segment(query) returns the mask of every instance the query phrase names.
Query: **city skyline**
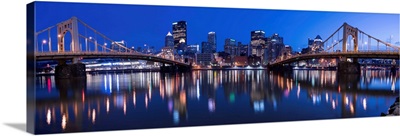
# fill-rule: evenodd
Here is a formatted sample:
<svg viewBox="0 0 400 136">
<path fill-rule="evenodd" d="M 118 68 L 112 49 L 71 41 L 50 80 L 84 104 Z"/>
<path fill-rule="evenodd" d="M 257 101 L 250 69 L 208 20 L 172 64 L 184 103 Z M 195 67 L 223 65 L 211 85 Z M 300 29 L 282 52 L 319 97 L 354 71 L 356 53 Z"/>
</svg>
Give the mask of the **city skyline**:
<svg viewBox="0 0 400 136">
<path fill-rule="evenodd" d="M 285 38 L 285 44 L 293 47 L 293 50 L 299 51 L 303 48 L 307 47 L 308 38 L 313 38 L 318 35 L 324 40 L 345 22 L 377 37 L 385 41 L 391 37 L 392 44 L 399 41 L 398 22 L 399 15 L 391 14 L 356 13 L 340 12 L 291 11 L 287 10 L 266 10 L 244 9 L 220 8 L 177 7 L 171 6 L 148 6 L 105 4 L 100 4 L 90 5 L 71 3 L 56 3 L 38 2 L 36 6 L 44 8 L 37 8 L 37 31 L 41 30 L 74 16 L 79 18 L 111 39 L 118 41 L 123 40 L 127 42 L 129 46 L 142 46 L 145 44 L 156 47 L 156 50 L 160 50 L 164 45 L 165 34 L 172 31 L 171 26 L 173 22 L 182 21 L 187 21 L 187 44 L 200 44 L 204 41 L 207 41 L 207 33 L 214 32 L 218 35 L 217 44 L 217 51 L 223 51 L 224 39 L 228 38 L 232 38 L 239 42 L 246 44 L 250 44 L 250 32 L 256 30 L 264 30 L 266 36 L 270 36 L 276 33 Z M 134 14 L 139 10 L 141 14 Z M 47 12 L 54 10 L 58 12 Z M 115 7 L 110 9 L 108 6 Z"/>
</svg>

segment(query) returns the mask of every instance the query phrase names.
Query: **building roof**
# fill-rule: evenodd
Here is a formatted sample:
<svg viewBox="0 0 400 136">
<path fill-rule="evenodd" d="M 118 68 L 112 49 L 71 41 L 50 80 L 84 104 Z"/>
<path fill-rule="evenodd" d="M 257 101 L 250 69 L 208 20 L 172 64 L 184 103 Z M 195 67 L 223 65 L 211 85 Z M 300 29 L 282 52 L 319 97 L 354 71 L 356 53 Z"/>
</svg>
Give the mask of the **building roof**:
<svg viewBox="0 0 400 136">
<path fill-rule="evenodd" d="M 321 35 L 317 35 L 315 39 L 323 39 L 319 36 Z"/>
<path fill-rule="evenodd" d="M 169 31 L 168 34 L 165 36 L 172 36 L 172 35 Z"/>
</svg>

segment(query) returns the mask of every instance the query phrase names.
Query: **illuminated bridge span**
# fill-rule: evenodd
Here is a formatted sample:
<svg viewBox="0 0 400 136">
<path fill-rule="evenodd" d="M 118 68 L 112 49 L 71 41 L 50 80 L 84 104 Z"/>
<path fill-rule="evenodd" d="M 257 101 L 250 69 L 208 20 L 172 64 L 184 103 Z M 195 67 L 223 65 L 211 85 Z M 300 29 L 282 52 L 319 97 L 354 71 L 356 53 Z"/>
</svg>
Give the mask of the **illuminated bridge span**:
<svg viewBox="0 0 400 136">
<path fill-rule="evenodd" d="M 400 51 L 400 47 L 391 44 L 383 41 L 362 31 L 361 30 L 346 23 L 341 26 L 323 42 L 323 46 L 320 51 L 313 49 L 308 54 L 295 55 L 284 58 L 278 59 L 277 61 L 270 64 L 270 68 L 275 69 L 279 69 L 283 66 L 287 66 L 293 63 L 305 60 L 324 58 L 334 58 L 339 59 L 338 64 L 338 71 L 341 73 L 359 73 L 360 67 L 358 61 L 359 58 L 370 59 L 376 58 L 379 59 L 394 59 L 399 60 Z M 356 70 L 350 70 L 346 67 L 353 67 L 351 68 Z M 351 59 L 352 61 L 348 63 L 348 59 Z"/>
<path fill-rule="evenodd" d="M 113 58 L 132 59 L 136 59 L 152 61 L 156 62 L 160 62 L 168 64 L 180 65 L 185 66 L 189 66 L 189 64 L 178 61 L 163 58 L 145 54 L 128 52 L 65 52 L 61 53 L 55 52 L 48 52 L 44 53 L 37 53 L 36 56 L 36 60 L 52 60 L 69 59 L 71 60 L 78 57 L 89 59 L 92 58 Z"/>
<path fill-rule="evenodd" d="M 289 58 L 278 61 L 272 64 L 272 65 L 276 65 L 287 64 L 296 62 L 304 60 L 307 60 L 319 58 L 338 58 L 342 57 L 351 58 L 364 58 L 368 59 L 369 58 L 388 59 L 399 59 L 399 51 L 395 51 L 391 50 L 389 51 L 371 51 L 367 52 L 365 51 L 353 52 L 355 51 L 349 52 L 351 51 L 345 52 L 324 52 L 312 54 L 308 54 L 296 55 Z"/>
<path fill-rule="evenodd" d="M 132 59 L 149 60 L 147 61 L 159 62 L 163 64 L 161 70 L 165 69 L 172 70 L 185 70 L 190 69 L 190 64 L 160 57 L 139 53 L 132 49 L 127 47 L 127 43 L 124 41 L 116 41 L 111 39 L 106 36 L 77 18 L 73 17 L 69 19 L 35 33 L 35 61 L 48 60 L 57 60 L 59 63 L 57 68 L 56 66 L 56 77 L 71 77 L 68 75 L 79 76 L 84 76 L 84 64 L 78 62 L 83 59 L 94 58 L 111 58 Z M 66 64 L 66 60 L 70 60 L 73 64 Z M 52 41 L 52 39 L 57 39 L 56 41 Z M 62 72 L 68 71 L 65 73 L 59 73 Z M 164 64 L 170 65 L 168 67 Z"/>
</svg>

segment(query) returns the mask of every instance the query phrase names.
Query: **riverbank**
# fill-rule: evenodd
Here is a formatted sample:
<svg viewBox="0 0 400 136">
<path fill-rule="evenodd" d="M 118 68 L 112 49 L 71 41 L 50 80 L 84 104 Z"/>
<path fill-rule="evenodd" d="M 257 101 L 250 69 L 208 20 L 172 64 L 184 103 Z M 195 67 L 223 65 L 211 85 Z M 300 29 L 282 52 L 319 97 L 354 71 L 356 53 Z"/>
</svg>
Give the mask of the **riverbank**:
<svg viewBox="0 0 400 136">
<path fill-rule="evenodd" d="M 397 97 L 395 101 L 389 108 L 387 112 L 388 113 L 381 113 L 381 116 L 399 116 L 400 114 L 400 108 L 399 101 L 399 97 Z"/>
</svg>

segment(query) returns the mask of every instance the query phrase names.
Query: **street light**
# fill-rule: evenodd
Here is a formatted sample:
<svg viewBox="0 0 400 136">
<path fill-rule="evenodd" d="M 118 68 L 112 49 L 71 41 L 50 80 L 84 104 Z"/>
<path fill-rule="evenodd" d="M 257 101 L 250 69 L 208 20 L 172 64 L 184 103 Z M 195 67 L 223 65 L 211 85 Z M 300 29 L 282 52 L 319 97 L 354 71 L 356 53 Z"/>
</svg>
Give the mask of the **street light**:
<svg viewBox="0 0 400 136">
<path fill-rule="evenodd" d="M 104 53 L 107 45 L 107 43 L 104 43 L 103 51 Z"/>
<path fill-rule="evenodd" d="M 97 52 L 98 48 L 97 50 L 97 40 L 94 38 L 90 36 L 89 39 L 90 40 L 94 39 L 95 48 L 95 52 Z"/>
<path fill-rule="evenodd" d="M 365 45 L 365 46 L 369 43 L 368 42 L 364 42 L 363 46 Z M 368 52 L 368 49 L 367 50 Z M 363 48 L 364 48 L 364 47 L 363 47 Z"/>
<path fill-rule="evenodd" d="M 43 44 L 46 44 L 48 42 L 45 40 L 43 40 L 41 46 L 41 50 L 43 53 Z"/>
</svg>

